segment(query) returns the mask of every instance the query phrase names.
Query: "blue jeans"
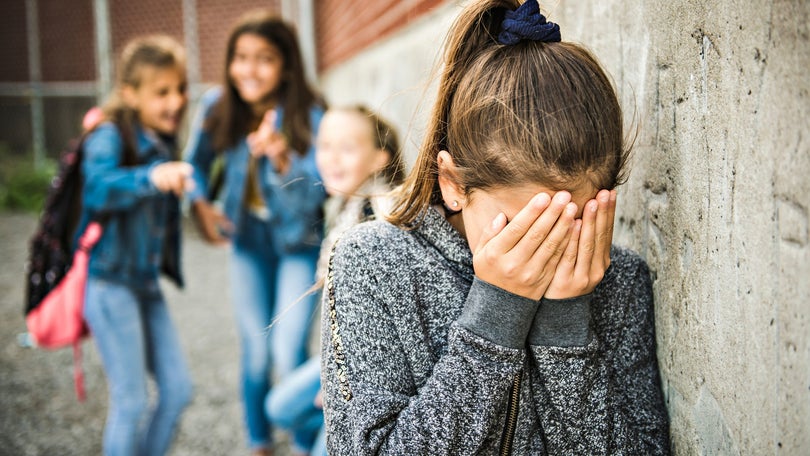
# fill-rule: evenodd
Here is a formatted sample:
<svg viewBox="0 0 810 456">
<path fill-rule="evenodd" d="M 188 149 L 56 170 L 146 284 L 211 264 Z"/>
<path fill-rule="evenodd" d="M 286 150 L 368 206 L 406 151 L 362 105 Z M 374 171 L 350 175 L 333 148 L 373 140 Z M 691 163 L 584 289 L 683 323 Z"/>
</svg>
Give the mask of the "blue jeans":
<svg viewBox="0 0 810 456">
<path fill-rule="evenodd" d="M 110 404 L 104 432 L 104 454 L 108 456 L 139 455 L 164 455 L 170 447 L 179 418 L 192 396 L 192 386 L 188 368 L 165 302 L 156 281 L 141 284 L 137 289 L 89 276 L 86 292 L 84 315 L 98 348 L 107 378 Z M 152 374 L 156 383 L 159 397 L 157 403 L 148 414 L 147 373 Z"/>
<path fill-rule="evenodd" d="M 264 401 L 270 390 L 271 366 L 272 359 L 272 374 L 281 380 L 307 359 L 307 343 L 315 302 L 315 296 L 306 294 L 313 285 L 318 251 L 314 249 L 308 252 L 279 256 L 273 251 L 269 224 L 247 213 L 242 216 L 240 230 L 234 241 L 230 276 L 232 298 L 242 351 L 241 358 L 242 394 L 250 448 L 268 447 L 271 441 L 271 424 L 264 412 Z"/>
<path fill-rule="evenodd" d="M 275 387 L 267 399 L 266 406 L 268 414 L 273 423 L 291 433 L 293 447 L 298 451 L 308 453 L 312 456 L 326 455 L 324 419 L 322 408 L 317 407 L 314 403 L 316 396 L 321 388 L 320 365 L 320 356 L 314 356 Z"/>
</svg>

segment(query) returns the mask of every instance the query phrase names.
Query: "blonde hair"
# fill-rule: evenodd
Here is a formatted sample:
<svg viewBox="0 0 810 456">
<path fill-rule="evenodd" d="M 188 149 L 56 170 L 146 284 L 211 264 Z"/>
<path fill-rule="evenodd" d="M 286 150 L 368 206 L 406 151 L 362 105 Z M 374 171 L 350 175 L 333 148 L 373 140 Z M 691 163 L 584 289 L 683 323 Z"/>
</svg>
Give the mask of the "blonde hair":
<svg viewBox="0 0 810 456">
<path fill-rule="evenodd" d="M 387 165 L 379 173 L 386 183 L 392 186 L 401 184 L 405 175 L 405 167 L 401 149 L 396 130 L 388 121 L 364 105 L 358 103 L 357 105 L 333 107 L 329 111 L 338 111 L 352 113 L 356 114 L 368 121 L 371 128 L 372 141 L 376 149 L 380 149 L 386 151 L 389 155 L 389 160 Z"/>
<path fill-rule="evenodd" d="M 137 117 L 137 113 L 125 103 L 119 93 L 126 85 L 137 89 L 143 82 L 144 68 L 155 68 L 164 69 L 175 68 L 185 73 L 185 54 L 182 46 L 172 37 L 165 35 L 152 35 L 135 38 L 126 44 L 120 56 L 117 66 L 115 89 L 102 108 L 104 119 L 115 123 L 119 129 L 124 139 L 125 152 L 124 165 L 133 165 L 135 146 L 134 127 Z"/>
<path fill-rule="evenodd" d="M 403 227 L 411 226 L 428 206 L 442 202 L 438 182 L 437 153 L 446 149 L 451 155 L 456 166 L 454 179 L 467 195 L 477 189 L 501 188 L 532 183 L 556 190 L 587 182 L 596 188 L 613 188 L 623 182 L 630 147 L 624 145 L 622 112 L 613 86 L 595 58 L 583 47 L 573 43 L 525 41 L 512 45 L 499 44 L 497 38 L 505 12 L 519 7 L 517 0 L 483 0 L 470 5 L 462 12 L 449 33 L 437 100 L 429 120 L 426 137 L 412 171 L 396 196 L 395 206 L 389 221 Z"/>
</svg>

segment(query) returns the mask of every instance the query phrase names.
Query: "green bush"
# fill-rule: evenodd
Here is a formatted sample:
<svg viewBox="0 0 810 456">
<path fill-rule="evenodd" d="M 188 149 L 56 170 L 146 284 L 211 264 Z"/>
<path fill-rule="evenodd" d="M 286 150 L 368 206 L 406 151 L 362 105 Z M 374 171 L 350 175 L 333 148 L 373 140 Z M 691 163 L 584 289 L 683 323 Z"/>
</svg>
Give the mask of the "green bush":
<svg viewBox="0 0 810 456">
<path fill-rule="evenodd" d="M 42 209 L 52 177 L 56 171 L 57 165 L 53 160 L 49 160 L 40 168 L 35 167 L 30 155 L 12 154 L 0 146 L 0 160 L 2 164 L 0 168 L 0 208 L 5 209 L 34 212 L 38 213 Z"/>
</svg>

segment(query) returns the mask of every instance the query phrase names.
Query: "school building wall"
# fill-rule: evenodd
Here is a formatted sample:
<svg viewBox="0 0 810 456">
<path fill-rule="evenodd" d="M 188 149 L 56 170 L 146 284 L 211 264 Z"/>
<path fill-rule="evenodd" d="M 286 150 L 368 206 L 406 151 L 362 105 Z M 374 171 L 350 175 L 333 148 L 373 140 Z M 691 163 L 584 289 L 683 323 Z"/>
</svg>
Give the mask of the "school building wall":
<svg viewBox="0 0 810 456">
<path fill-rule="evenodd" d="M 548 2 L 551 19 L 561 24 L 564 39 L 588 44 L 615 79 L 631 132 L 638 127 L 631 177 L 620 190 L 616 242 L 637 249 L 650 263 L 654 279 L 658 349 L 675 453 L 682 455 L 806 454 L 810 445 L 810 250 L 808 211 L 810 207 L 810 84 L 810 2 L 799 0 L 756 0 L 742 4 L 728 0 L 714 2 L 651 0 L 624 2 L 613 0 Z M 425 119 L 436 95 L 428 77 L 448 26 L 462 4 L 448 0 L 379 39 L 342 57 L 322 57 L 321 87 L 333 104 L 363 102 L 392 119 L 403 135 L 407 134 L 406 151 L 411 162 L 423 134 Z"/>
<path fill-rule="evenodd" d="M 161 33 L 171 35 L 186 47 L 192 101 L 209 85 L 221 82 L 224 75 L 223 66 L 227 35 L 234 21 L 245 12 L 263 7 L 280 13 L 281 0 L 74 0 L 3 0 L 0 20 L 0 106 L 0 147 L 13 152 L 39 154 L 40 158 L 57 156 L 68 140 L 79 133 L 82 114 L 92 106 L 103 101 L 113 84 L 115 58 L 130 39 L 140 35 Z"/>
</svg>

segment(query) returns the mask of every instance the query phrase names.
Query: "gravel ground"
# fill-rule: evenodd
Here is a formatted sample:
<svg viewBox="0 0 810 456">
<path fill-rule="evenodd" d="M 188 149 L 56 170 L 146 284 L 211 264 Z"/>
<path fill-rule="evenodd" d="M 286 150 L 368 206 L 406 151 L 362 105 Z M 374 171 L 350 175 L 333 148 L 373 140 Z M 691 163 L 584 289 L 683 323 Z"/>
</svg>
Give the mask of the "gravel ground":
<svg viewBox="0 0 810 456">
<path fill-rule="evenodd" d="M 27 243 L 37 221 L 30 215 L 0 213 L 0 256 L 4 265 L 0 269 L 0 455 L 36 455 L 79 456 L 101 454 L 101 442 L 107 402 L 106 381 L 94 343 L 87 340 L 83 345 L 85 380 L 88 398 L 84 403 L 78 403 L 73 392 L 71 349 L 52 351 L 20 347 L 16 336 L 26 330 L 22 314 L 24 279 L 23 267 L 27 254 Z M 201 241 L 193 229 L 187 226 L 185 230 L 183 258 L 187 284 L 182 292 L 166 281 L 163 287 L 191 369 L 195 387 L 195 398 L 184 415 L 171 454 L 176 456 L 205 455 L 247 455 L 238 390 L 238 344 L 230 305 L 227 299 L 227 249 L 208 246 Z M 287 455 L 283 436 L 279 436 L 278 456 Z"/>
</svg>

